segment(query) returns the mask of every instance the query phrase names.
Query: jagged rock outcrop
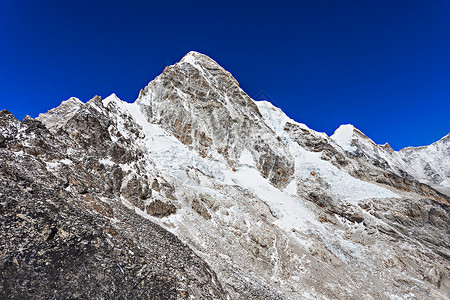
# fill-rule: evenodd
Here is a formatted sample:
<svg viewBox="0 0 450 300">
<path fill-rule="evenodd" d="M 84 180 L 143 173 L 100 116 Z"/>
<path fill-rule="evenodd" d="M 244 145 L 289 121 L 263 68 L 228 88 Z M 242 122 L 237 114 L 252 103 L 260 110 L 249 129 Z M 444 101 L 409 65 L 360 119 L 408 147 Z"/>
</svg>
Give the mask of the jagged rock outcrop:
<svg viewBox="0 0 450 300">
<path fill-rule="evenodd" d="M 17 133 L 18 129 L 19 129 L 20 121 L 15 118 L 10 112 L 6 110 L 2 110 L 1 112 L 0 110 L 0 148 L 5 148 L 9 141 L 13 139 Z"/>
<path fill-rule="evenodd" d="M 83 102 L 76 98 L 72 97 L 67 100 L 62 102 L 58 107 L 52 109 L 44 114 L 40 114 L 36 119 L 46 124 L 49 129 L 51 129 L 56 126 L 61 126 L 64 122 L 68 120 L 83 106 Z"/>
<path fill-rule="evenodd" d="M 287 122 L 285 125 L 284 129 L 295 142 L 303 148 L 313 152 L 320 152 L 322 160 L 326 160 L 331 162 L 335 165 L 339 167 L 345 167 L 350 163 L 347 157 L 337 149 L 336 145 L 324 134 L 321 135 L 307 128 L 303 128 L 300 126 L 293 123 Z"/>
<path fill-rule="evenodd" d="M 390 299 L 395 298 L 446 299 L 450 291 L 449 207 L 445 197 L 412 172 L 401 173 L 397 163 L 398 155 L 385 156 L 379 153 L 394 152 L 386 146 L 362 147 L 344 138 L 328 137 L 290 119 L 279 109 L 264 101 L 253 101 L 239 87 L 235 79 L 215 62 L 202 54 L 191 52 L 178 63 L 169 67 L 142 91 L 135 103 L 126 103 L 113 94 L 105 99 L 96 97 L 85 103 L 72 98 L 35 120 L 27 116 L 22 123 L 6 111 L 0 112 L 0 211 L 4 217 L 0 222 L 0 298 L 45 298 L 260 299 Z M 433 151 L 442 159 L 448 158 L 445 146 L 439 145 Z M 411 150 L 411 160 L 422 166 L 422 156 Z M 426 153 L 432 161 L 433 153 Z"/>
</svg>

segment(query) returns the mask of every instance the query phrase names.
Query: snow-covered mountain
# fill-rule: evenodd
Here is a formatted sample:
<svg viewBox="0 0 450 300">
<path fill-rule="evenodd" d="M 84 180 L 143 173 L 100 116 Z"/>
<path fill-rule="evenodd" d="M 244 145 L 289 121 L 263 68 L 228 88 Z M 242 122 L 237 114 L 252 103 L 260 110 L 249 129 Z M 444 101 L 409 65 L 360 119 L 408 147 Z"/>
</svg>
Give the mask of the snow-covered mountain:
<svg viewBox="0 0 450 300">
<path fill-rule="evenodd" d="M 395 151 L 387 144 L 383 145 L 378 145 L 360 131 L 351 125 L 341 125 L 331 137 L 331 138 L 348 153 L 352 156 L 363 158 L 372 164 L 378 166 L 404 178 L 414 179 L 429 185 L 448 195 L 450 190 L 450 133 L 438 141 L 428 146 L 418 147 L 410 147 Z"/>
<path fill-rule="evenodd" d="M 47 287 L 35 279 L 42 278 L 54 282 L 54 297 L 160 297 L 166 299 L 196 298 L 253 299 L 447 299 L 450 292 L 450 238 L 449 197 L 445 194 L 450 178 L 449 136 L 427 147 L 409 148 L 396 152 L 387 145 L 377 145 L 351 125 L 343 125 L 330 137 L 293 120 L 267 101 L 254 101 L 240 88 L 238 82 L 212 59 L 198 52 L 190 52 L 178 63 L 168 67 L 142 90 L 134 103 L 123 102 L 114 94 L 104 99 L 96 96 L 85 104 L 74 97 L 35 119 L 27 118 L 22 123 L 4 110 L 0 115 L 1 206 L 5 216 L 0 237 L 2 242 L 11 237 L 26 236 L 27 244 L 5 243 L 0 261 L 5 271 L 0 275 L 4 283 L 0 295 L 18 299 L 34 286 L 44 296 Z M 70 251 L 64 246 L 78 240 L 71 248 L 80 249 L 93 243 L 85 238 L 89 231 L 80 225 L 70 226 L 69 219 L 83 223 L 86 218 L 95 232 L 94 260 L 85 260 L 85 268 L 78 268 L 56 254 Z M 98 285 L 70 293 L 64 282 L 82 283 L 86 276 L 97 279 Z M 34 202 L 49 209 L 35 215 Z M 46 256 L 56 257 L 47 265 Z M 51 219 L 51 224 L 42 225 L 43 220 Z M 67 259 L 75 259 L 80 250 Z M 36 226 L 26 227 L 27 222 Z"/>
</svg>

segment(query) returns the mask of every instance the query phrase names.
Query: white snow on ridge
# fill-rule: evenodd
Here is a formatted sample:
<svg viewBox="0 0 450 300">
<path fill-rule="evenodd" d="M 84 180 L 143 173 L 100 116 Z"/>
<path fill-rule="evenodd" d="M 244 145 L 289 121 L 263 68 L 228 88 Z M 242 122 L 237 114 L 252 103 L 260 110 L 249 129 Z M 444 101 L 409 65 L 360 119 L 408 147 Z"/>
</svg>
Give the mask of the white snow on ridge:
<svg viewBox="0 0 450 300">
<path fill-rule="evenodd" d="M 312 134 L 316 134 L 328 138 L 325 133 L 318 133 L 310 129 L 305 125 L 294 121 L 285 115 L 280 109 L 275 107 L 270 103 L 266 101 L 255 101 L 266 122 L 288 145 L 291 153 L 295 159 L 295 172 L 294 177 L 301 181 L 306 179 L 311 176 L 311 172 L 318 174 L 321 178 L 325 180 L 329 186 L 331 191 L 342 200 L 353 202 L 357 202 L 361 200 L 373 198 L 397 198 L 399 196 L 389 190 L 374 184 L 362 181 L 353 177 L 347 173 L 339 169 L 329 162 L 321 159 L 319 153 L 307 151 L 292 140 L 284 130 L 286 122 L 297 124 L 302 128 L 309 130 Z M 342 129 L 344 137 L 349 135 L 350 129 L 353 131 L 353 125 L 344 125 Z"/>
<path fill-rule="evenodd" d="M 194 51 L 190 51 L 182 58 L 180 62 L 183 62 L 188 63 L 194 65 L 196 65 L 196 60 L 195 55 L 200 53 L 198 53 Z"/>
<path fill-rule="evenodd" d="M 246 149 L 244 149 L 239 159 L 239 164 L 243 165 L 244 164 L 251 166 L 254 166 L 254 162 L 253 157 L 250 152 Z"/>
<path fill-rule="evenodd" d="M 107 107 L 110 102 L 114 102 L 118 103 L 123 102 L 115 93 L 112 93 L 112 94 L 102 100 L 103 106 L 106 107 Z"/>
<path fill-rule="evenodd" d="M 265 120 L 267 125 L 279 135 L 281 135 L 284 130 L 285 124 L 288 122 L 296 124 L 300 126 L 301 128 L 309 130 L 306 124 L 299 123 L 288 117 L 280 108 L 276 107 L 271 103 L 267 101 L 263 100 L 261 101 L 254 101 L 258 107 Z"/>
</svg>

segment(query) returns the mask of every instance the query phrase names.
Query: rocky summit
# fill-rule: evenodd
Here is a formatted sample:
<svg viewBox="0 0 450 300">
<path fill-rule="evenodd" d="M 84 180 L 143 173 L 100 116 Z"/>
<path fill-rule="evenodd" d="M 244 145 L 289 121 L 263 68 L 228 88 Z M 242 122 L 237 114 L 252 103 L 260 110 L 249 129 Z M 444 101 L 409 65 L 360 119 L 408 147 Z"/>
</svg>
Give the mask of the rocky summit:
<svg viewBox="0 0 450 300">
<path fill-rule="evenodd" d="M 28 116 L 21 122 L 5 109 L 0 115 L 0 299 L 450 299 L 450 135 L 428 146 L 395 151 L 388 145 L 378 145 L 352 125 L 343 125 L 330 137 L 291 119 L 267 101 L 254 101 L 240 87 L 235 78 L 208 56 L 191 51 L 180 62 L 168 67 L 142 90 L 134 103 L 123 102 L 114 94 L 104 99 L 97 96 L 85 103 L 73 97 L 35 119 Z"/>
</svg>

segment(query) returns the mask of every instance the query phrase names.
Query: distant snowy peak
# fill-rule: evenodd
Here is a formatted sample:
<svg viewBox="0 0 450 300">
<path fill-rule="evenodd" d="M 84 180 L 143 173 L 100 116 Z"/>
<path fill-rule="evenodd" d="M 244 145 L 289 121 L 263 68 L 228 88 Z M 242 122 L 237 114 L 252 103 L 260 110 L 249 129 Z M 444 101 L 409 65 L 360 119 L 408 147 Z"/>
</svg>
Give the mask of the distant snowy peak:
<svg viewBox="0 0 450 300">
<path fill-rule="evenodd" d="M 119 98 L 115 93 L 113 93 L 107 97 L 103 99 L 103 105 L 105 106 L 109 106 L 107 105 L 111 102 L 118 102 L 123 103 L 124 101 Z"/>
<path fill-rule="evenodd" d="M 376 144 L 376 143 L 361 131 L 352 125 L 350 124 L 344 124 L 339 127 L 334 133 L 331 137 L 339 146 L 346 151 L 350 153 L 354 153 L 355 154 L 360 147 L 358 147 L 358 144 L 363 145 L 367 148 L 377 148 L 381 147 L 383 149 L 387 151 L 393 151 L 390 145 L 387 142 L 383 145 Z"/>
<path fill-rule="evenodd" d="M 427 146 L 412 147 L 408 147 L 398 150 L 401 152 L 416 151 L 420 151 L 430 147 L 439 148 L 443 147 L 445 148 L 449 148 L 450 146 L 450 133 L 449 133 L 443 137 L 439 140 Z"/>
<path fill-rule="evenodd" d="M 381 167 L 402 177 L 414 178 L 422 182 L 434 186 L 439 185 L 450 188 L 450 133 L 438 141 L 428 146 L 414 147 L 410 147 L 395 151 L 391 148 L 389 144 L 379 145 L 374 142 L 359 130 L 352 125 L 341 125 L 331 137 L 339 146 L 350 154 L 357 157 L 361 157 L 373 164 Z"/>
<path fill-rule="evenodd" d="M 416 176 L 427 180 L 430 184 L 434 185 L 438 184 L 447 188 L 450 188 L 450 134 L 448 134 L 438 141 L 428 146 L 416 147 L 410 147 L 402 149 L 398 152 L 400 157 L 410 166 L 416 171 Z M 450 189 L 446 192 L 450 195 Z"/>
<path fill-rule="evenodd" d="M 365 141 L 363 142 L 369 144 L 372 146 L 380 147 L 383 149 L 390 151 L 394 151 L 388 142 L 382 145 L 377 144 L 360 130 L 350 124 L 345 124 L 340 126 L 330 137 L 339 145 L 345 150 L 349 152 L 354 152 L 359 148 L 354 145 L 358 142 Z M 450 144 L 450 133 L 445 136 L 439 140 L 430 145 L 426 146 L 412 147 L 407 147 L 394 152 L 404 152 L 421 151 L 431 147 L 439 147 L 437 148 L 447 147 L 448 148 Z"/>
</svg>

